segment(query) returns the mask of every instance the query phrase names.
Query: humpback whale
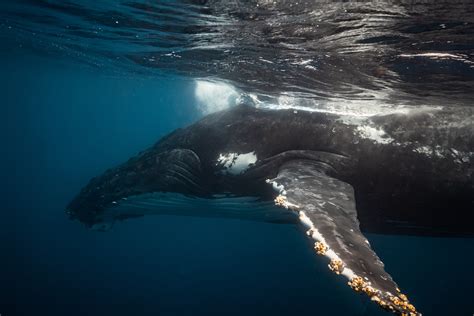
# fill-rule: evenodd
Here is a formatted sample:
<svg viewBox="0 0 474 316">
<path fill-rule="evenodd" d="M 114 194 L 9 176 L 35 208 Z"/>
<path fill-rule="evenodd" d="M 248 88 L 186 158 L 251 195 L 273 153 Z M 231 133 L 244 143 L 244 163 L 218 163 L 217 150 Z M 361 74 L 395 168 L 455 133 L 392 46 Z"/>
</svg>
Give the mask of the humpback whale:
<svg viewBox="0 0 474 316">
<path fill-rule="evenodd" d="M 381 307 L 398 315 L 419 315 L 418 311 L 384 268 L 383 264 L 362 232 L 451 236 L 474 236 L 474 229 L 470 220 L 474 206 L 474 108 L 443 108 L 410 110 L 355 119 L 347 116 L 331 113 L 263 109 L 246 105 L 240 105 L 207 116 L 187 127 L 174 131 L 137 156 L 91 180 L 67 206 L 68 215 L 92 228 L 103 229 L 114 222 L 148 214 L 166 214 L 225 217 L 300 225 L 314 244 L 315 252 L 327 261 L 329 269 L 341 276 L 354 291 L 364 293 Z"/>
</svg>

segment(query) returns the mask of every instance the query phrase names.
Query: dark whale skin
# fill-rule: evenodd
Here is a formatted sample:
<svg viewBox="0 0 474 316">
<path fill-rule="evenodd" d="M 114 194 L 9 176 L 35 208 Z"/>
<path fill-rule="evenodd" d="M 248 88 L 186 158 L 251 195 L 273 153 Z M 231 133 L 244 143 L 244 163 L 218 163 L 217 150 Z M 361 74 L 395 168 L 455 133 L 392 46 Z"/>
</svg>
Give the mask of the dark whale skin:
<svg viewBox="0 0 474 316">
<path fill-rule="evenodd" d="M 363 231 L 381 233 L 446 236 L 474 236 L 472 221 L 474 208 L 474 122 L 474 111 L 469 108 L 452 108 L 392 114 L 372 117 L 366 121 L 372 128 L 385 131 L 381 142 L 363 136 L 357 124 L 346 122 L 343 117 L 334 114 L 288 110 L 269 110 L 242 105 L 209 115 L 191 126 L 177 130 L 164 137 L 153 146 L 121 165 L 92 180 L 68 206 L 67 211 L 70 216 L 90 226 L 100 221 L 100 214 L 113 203 L 129 196 L 155 191 L 180 193 L 210 198 L 214 194 L 252 195 L 267 199 L 272 199 L 271 190 L 264 183 L 265 179 L 275 176 L 277 167 L 289 159 L 298 158 L 320 159 L 312 152 L 327 153 L 326 162 L 330 165 L 336 176 L 354 187 L 359 220 Z M 247 171 L 240 175 L 225 174 L 216 160 L 221 153 L 241 153 L 254 152 L 258 159 Z"/>
</svg>

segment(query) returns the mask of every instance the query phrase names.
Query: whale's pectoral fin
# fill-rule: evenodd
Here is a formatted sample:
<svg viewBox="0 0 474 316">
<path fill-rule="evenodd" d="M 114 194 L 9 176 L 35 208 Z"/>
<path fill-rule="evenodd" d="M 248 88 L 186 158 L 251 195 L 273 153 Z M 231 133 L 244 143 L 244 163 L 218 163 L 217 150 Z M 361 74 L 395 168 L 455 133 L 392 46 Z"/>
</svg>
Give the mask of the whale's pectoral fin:
<svg viewBox="0 0 474 316">
<path fill-rule="evenodd" d="M 326 164 L 307 160 L 291 160 L 280 167 L 277 177 L 267 181 L 280 191 L 280 195 L 274 200 L 276 204 L 298 212 L 301 222 L 309 227 L 308 235 L 314 239 L 316 252 L 329 258 L 329 268 L 337 274 L 341 274 L 349 278 L 348 285 L 357 292 L 364 292 L 374 301 L 384 308 L 398 314 L 409 315 L 418 315 L 413 305 L 409 303 L 405 295 L 401 294 L 396 284 L 384 269 L 384 265 L 380 260 L 360 230 L 356 210 L 354 192 L 352 186 L 327 174 L 326 170 L 330 169 Z"/>
</svg>

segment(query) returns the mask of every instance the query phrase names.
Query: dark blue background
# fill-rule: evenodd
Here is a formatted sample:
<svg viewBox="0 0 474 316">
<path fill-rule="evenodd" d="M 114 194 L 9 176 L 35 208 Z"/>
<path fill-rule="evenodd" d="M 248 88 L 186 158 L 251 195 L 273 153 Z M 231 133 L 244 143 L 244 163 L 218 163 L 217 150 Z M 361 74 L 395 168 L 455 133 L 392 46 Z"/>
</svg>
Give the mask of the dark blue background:
<svg viewBox="0 0 474 316">
<path fill-rule="evenodd" d="M 65 205 L 91 177 L 137 153 L 174 128 L 187 124 L 200 117 L 195 107 L 193 81 L 172 77 L 160 78 L 119 76 L 78 65 L 71 61 L 35 56 L 19 49 L 3 51 L 0 60 L 1 148 L 2 183 L 0 233 L 1 258 L 0 269 L 0 312 L 2 316 L 25 315 L 351 315 L 386 315 L 365 298 L 354 294 L 341 278 L 330 273 L 324 260 L 316 257 L 304 235 L 294 226 L 226 220 L 166 216 L 141 218 L 117 224 L 112 231 L 104 233 L 89 231 L 78 223 L 69 221 L 64 213 Z M 472 315 L 474 311 L 474 278 L 473 274 L 474 244 L 472 239 L 448 239 L 369 235 L 370 240 L 389 271 L 418 308 L 424 315 Z"/>
</svg>

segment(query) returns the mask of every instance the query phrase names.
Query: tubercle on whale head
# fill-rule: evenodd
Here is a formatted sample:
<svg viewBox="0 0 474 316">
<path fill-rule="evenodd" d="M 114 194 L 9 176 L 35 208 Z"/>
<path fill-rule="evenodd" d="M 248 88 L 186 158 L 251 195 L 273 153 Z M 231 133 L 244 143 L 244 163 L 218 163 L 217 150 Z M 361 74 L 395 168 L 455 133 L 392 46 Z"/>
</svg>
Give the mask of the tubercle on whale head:
<svg viewBox="0 0 474 316">
<path fill-rule="evenodd" d="M 157 151 L 152 148 L 127 161 L 123 164 L 104 172 L 101 176 L 93 178 L 67 206 L 66 212 L 71 219 L 76 219 L 90 227 L 103 221 L 103 215 L 105 210 L 112 207 L 131 196 L 154 192 L 163 192 L 190 193 L 199 194 L 202 190 L 199 181 L 201 170 L 200 158 L 192 151 L 187 149 L 174 149 L 162 151 Z"/>
</svg>

